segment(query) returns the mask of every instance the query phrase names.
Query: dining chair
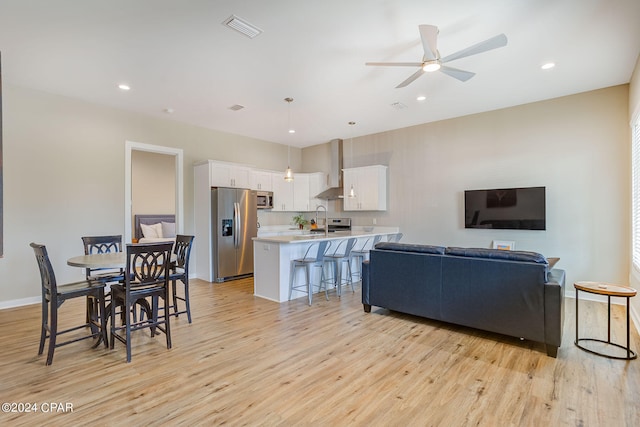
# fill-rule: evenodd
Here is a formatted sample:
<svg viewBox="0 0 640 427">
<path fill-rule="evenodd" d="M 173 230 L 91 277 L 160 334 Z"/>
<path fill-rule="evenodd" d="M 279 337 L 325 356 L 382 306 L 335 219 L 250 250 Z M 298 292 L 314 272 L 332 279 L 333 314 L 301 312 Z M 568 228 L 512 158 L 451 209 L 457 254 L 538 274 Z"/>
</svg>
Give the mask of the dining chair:
<svg viewBox="0 0 640 427">
<path fill-rule="evenodd" d="M 104 293 L 105 283 L 86 280 L 62 285 L 57 284 L 54 272 L 46 247 L 40 244 L 31 243 L 38 265 L 41 278 L 42 304 L 42 315 L 41 334 L 38 355 L 43 353 L 46 339 L 49 339 L 48 351 L 46 365 L 51 365 L 55 348 L 89 338 L 100 338 L 93 347 L 97 347 L 101 341 L 108 347 L 105 316 L 106 312 Z M 85 323 L 63 330 L 58 330 L 58 312 L 62 304 L 67 300 L 74 298 L 91 296 L 98 304 L 99 310 L 96 318 L 85 319 Z M 58 343 L 58 336 L 93 325 L 90 334 L 77 337 Z"/>
<path fill-rule="evenodd" d="M 400 232 L 398 233 L 397 233 L 389 235 L 388 240 L 388 242 L 393 242 L 397 243 L 398 242 L 402 239 L 403 235 L 404 234 Z"/>
<path fill-rule="evenodd" d="M 169 313 L 169 271 L 173 242 L 168 242 L 144 244 L 126 244 L 126 266 L 124 278 L 124 283 L 111 285 L 111 309 L 110 348 L 113 349 L 116 339 L 126 345 L 127 362 L 131 362 L 131 332 L 150 327 L 152 338 L 156 333 L 157 328 L 165 334 L 167 349 L 171 349 L 170 316 L 159 316 L 159 299 L 163 300 L 163 307 L 164 313 Z M 145 320 L 133 319 L 135 305 L 145 298 L 151 298 L 151 315 Z M 117 325 L 116 309 L 122 305 L 121 315 L 124 319 Z"/>
<path fill-rule="evenodd" d="M 172 315 L 177 317 L 181 314 L 187 313 L 188 322 L 192 324 L 189 295 L 189 262 L 191 249 L 194 236 L 184 235 L 176 235 L 176 238 L 173 251 L 176 257 L 175 261 L 171 263 L 169 280 L 171 281 L 172 299 L 172 305 L 173 311 Z M 177 283 L 179 280 L 183 285 L 183 296 L 179 296 L 177 292 Z M 178 305 L 178 301 L 182 301 L 185 305 L 184 310 L 179 310 Z"/>
<path fill-rule="evenodd" d="M 122 252 L 122 235 L 105 235 L 103 236 L 85 236 L 81 237 L 84 248 L 84 254 L 87 255 L 103 253 Z M 102 282 L 106 285 L 109 283 L 124 281 L 124 269 L 86 268 L 86 279 Z M 87 299 L 87 320 L 96 314 L 96 302 L 94 298 L 89 296 Z M 110 297 L 108 290 L 104 290 L 108 301 Z M 110 303 L 106 302 L 107 306 Z"/>
</svg>

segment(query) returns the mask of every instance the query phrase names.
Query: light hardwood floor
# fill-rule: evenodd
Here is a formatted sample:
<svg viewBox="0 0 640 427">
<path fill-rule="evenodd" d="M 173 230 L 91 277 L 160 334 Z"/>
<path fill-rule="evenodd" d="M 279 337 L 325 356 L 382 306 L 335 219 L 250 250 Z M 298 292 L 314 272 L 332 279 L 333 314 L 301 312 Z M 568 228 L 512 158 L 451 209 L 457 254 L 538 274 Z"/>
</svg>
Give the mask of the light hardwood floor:
<svg viewBox="0 0 640 427">
<path fill-rule="evenodd" d="M 252 279 L 217 284 L 192 280 L 193 322 L 190 326 L 184 316 L 172 321 L 173 349 L 167 350 L 162 336 L 151 339 L 147 330 L 136 332 L 130 365 L 125 362 L 125 349 L 119 342 L 113 351 L 91 348 L 91 342 L 85 341 L 56 349 L 52 367 L 45 366 L 45 356 L 37 357 L 40 305 L 0 311 L 0 401 L 37 404 L 39 413 L 0 413 L 0 425 L 10 425 L 251 425 L 484 426 L 640 426 L 640 361 L 612 360 L 587 353 L 573 346 L 575 334 L 574 299 L 566 300 L 564 339 L 557 359 L 546 356 L 544 345 L 373 308 L 370 314 L 363 313 L 358 286 L 355 295 L 346 289 L 340 300 L 331 292 L 329 302 L 318 294 L 310 308 L 304 298 L 281 304 L 254 297 Z M 581 329 L 585 335 L 606 337 L 606 304 L 581 301 Z M 613 309 L 614 338 L 623 343 L 624 310 L 619 305 Z M 83 301 L 72 301 L 62 307 L 63 321 L 83 316 Z M 73 405 L 73 413 L 42 413 L 49 402 Z M 632 325 L 632 348 L 639 349 L 640 339 Z"/>
</svg>

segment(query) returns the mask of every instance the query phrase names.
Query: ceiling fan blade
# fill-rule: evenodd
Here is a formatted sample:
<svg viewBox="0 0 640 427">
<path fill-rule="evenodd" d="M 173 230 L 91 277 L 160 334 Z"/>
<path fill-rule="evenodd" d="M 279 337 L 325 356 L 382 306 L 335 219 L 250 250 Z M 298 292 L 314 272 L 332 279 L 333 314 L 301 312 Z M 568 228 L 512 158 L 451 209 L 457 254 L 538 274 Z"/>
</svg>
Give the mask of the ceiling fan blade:
<svg viewBox="0 0 640 427">
<path fill-rule="evenodd" d="M 401 88 L 407 86 L 418 78 L 423 74 L 426 72 L 421 68 L 417 71 L 417 72 L 413 74 L 408 78 L 395 87 L 397 88 Z"/>
<path fill-rule="evenodd" d="M 440 71 L 463 82 L 465 82 L 473 77 L 475 73 L 454 68 L 446 66 L 441 66 Z"/>
<path fill-rule="evenodd" d="M 365 65 L 370 66 L 401 66 L 418 67 L 422 67 L 423 63 L 421 62 L 366 62 Z"/>
<path fill-rule="evenodd" d="M 441 62 L 444 63 L 459 59 L 494 49 L 502 47 L 507 45 L 507 38 L 505 34 L 500 34 L 489 39 L 447 56 L 441 59 Z"/>
<path fill-rule="evenodd" d="M 436 60 L 438 56 L 437 49 L 437 43 L 438 27 L 431 25 L 419 25 L 419 29 L 422 41 L 423 48 L 424 52 L 424 56 L 425 60 Z"/>
</svg>

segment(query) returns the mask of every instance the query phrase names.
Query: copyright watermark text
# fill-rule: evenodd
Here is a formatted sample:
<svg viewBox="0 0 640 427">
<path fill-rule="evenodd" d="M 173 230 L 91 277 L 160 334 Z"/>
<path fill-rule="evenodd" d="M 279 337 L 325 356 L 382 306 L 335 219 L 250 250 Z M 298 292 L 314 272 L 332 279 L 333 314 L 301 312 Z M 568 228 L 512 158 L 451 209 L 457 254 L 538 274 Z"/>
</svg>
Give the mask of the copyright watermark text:
<svg viewBox="0 0 640 427">
<path fill-rule="evenodd" d="M 1 405 L 3 414 L 4 413 L 68 413 L 73 412 L 73 403 L 67 402 L 45 402 L 41 403 L 31 402 L 5 402 Z"/>
</svg>

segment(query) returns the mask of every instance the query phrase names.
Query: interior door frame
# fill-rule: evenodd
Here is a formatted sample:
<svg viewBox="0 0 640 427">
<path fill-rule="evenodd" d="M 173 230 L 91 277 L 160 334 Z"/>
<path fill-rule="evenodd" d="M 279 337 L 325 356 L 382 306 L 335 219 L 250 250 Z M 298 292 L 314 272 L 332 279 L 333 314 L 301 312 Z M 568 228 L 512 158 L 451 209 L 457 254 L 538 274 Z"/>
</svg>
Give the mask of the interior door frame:
<svg viewBox="0 0 640 427">
<path fill-rule="evenodd" d="M 125 210 L 124 214 L 125 218 L 124 242 L 128 243 L 132 241 L 132 151 L 144 151 L 175 156 L 175 174 L 176 178 L 175 187 L 175 193 L 176 197 L 175 204 L 176 226 L 176 233 L 182 234 L 184 229 L 184 219 L 183 171 L 183 159 L 184 155 L 182 149 L 136 142 L 127 140 L 125 144 L 125 187 L 124 191 L 125 197 L 124 202 Z"/>
</svg>

